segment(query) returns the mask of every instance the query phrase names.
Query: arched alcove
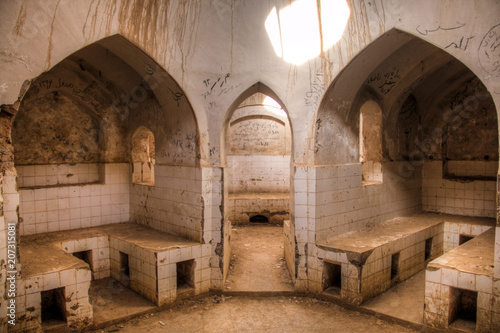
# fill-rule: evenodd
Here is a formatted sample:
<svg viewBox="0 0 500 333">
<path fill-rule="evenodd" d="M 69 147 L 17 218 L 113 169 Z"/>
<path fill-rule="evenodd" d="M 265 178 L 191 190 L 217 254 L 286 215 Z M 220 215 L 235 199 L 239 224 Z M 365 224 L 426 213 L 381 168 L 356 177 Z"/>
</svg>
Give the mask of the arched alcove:
<svg viewBox="0 0 500 333">
<path fill-rule="evenodd" d="M 172 77 L 141 50 L 119 35 L 115 35 L 89 45 L 75 52 L 31 82 L 13 122 L 12 136 L 14 149 L 14 160 L 19 175 L 20 193 L 20 215 L 25 222 L 21 226 L 21 235 L 80 228 L 119 222 L 138 222 L 166 232 L 198 241 L 202 238 L 202 210 L 193 198 L 201 196 L 201 186 L 195 181 L 201 177 L 198 129 L 194 113 L 182 90 Z M 59 203 L 51 197 L 43 204 L 35 204 L 33 194 L 43 189 L 72 204 Z M 154 209 L 148 197 L 157 199 L 163 203 Z M 129 167 L 135 163 L 141 163 L 139 182 L 137 170 Z M 156 185 L 148 194 L 140 184 Z M 186 205 L 181 213 L 174 203 Z M 162 190 L 167 190 L 168 195 L 159 195 Z M 73 185 L 85 185 L 80 189 Z"/>
<path fill-rule="evenodd" d="M 347 230 L 356 230 L 395 217 L 423 211 L 490 217 L 494 217 L 496 192 L 493 178 L 498 167 L 498 130 L 495 106 L 489 93 L 472 71 L 445 51 L 413 35 L 393 29 L 372 43 L 347 65 L 327 90 L 318 111 L 316 123 L 315 152 L 315 163 L 324 166 L 330 181 L 343 183 L 343 190 L 353 194 L 345 202 L 344 195 L 333 195 L 326 205 L 338 208 L 319 212 L 320 220 L 316 225 L 316 236 L 319 240 L 343 233 Z M 371 147 L 362 141 L 367 126 L 363 113 L 370 108 L 375 111 L 378 104 L 381 121 L 369 129 L 380 127 L 380 145 Z M 377 160 L 381 165 L 383 184 L 376 182 L 364 187 L 361 179 L 365 174 L 366 160 Z M 485 194 L 479 202 L 468 200 L 461 189 L 464 185 L 473 196 L 478 185 Z M 475 174 L 465 180 L 467 173 Z M 359 128 L 361 117 L 364 128 Z"/>
</svg>

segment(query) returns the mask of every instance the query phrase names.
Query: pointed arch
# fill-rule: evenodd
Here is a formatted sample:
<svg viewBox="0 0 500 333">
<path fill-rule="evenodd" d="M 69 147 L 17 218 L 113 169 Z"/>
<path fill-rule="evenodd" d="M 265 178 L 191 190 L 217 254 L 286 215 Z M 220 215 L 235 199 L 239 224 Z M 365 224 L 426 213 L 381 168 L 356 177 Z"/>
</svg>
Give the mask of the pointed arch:
<svg viewBox="0 0 500 333">
<path fill-rule="evenodd" d="M 90 216 L 77 216 L 69 224 L 63 213 L 52 215 L 49 223 L 46 218 L 30 221 L 22 225 L 21 234 L 29 234 L 79 228 L 128 221 L 144 224 L 154 228 L 196 241 L 201 241 L 203 236 L 203 209 L 193 197 L 199 198 L 202 192 L 201 183 L 195 181 L 201 177 L 198 126 L 194 112 L 182 89 L 173 77 L 138 47 L 119 34 L 95 42 L 73 53 L 31 82 L 14 117 L 12 135 L 14 149 L 14 160 L 19 176 L 21 191 L 44 187 L 57 187 L 73 185 L 103 187 L 108 194 L 112 183 L 113 193 L 102 200 L 106 203 Z M 138 185 L 131 181 L 130 170 L 136 160 L 132 143 L 137 137 L 148 147 L 146 160 L 141 162 L 141 180 Z M 144 184 L 151 185 L 147 192 L 163 202 L 161 210 L 153 209 L 152 203 L 145 200 Z M 31 213 L 24 210 L 27 205 L 21 194 L 20 216 L 35 216 L 39 211 Z M 175 188 L 166 181 L 167 177 L 183 185 L 183 189 Z M 178 211 L 174 202 L 183 204 L 191 209 Z M 130 201 L 130 195 L 144 202 L 143 206 Z M 156 191 L 169 190 L 167 195 L 159 195 Z M 71 209 L 84 210 L 75 202 Z M 34 151 L 30 146 L 34 142 L 40 146 Z M 188 190 L 192 198 L 181 194 Z M 44 176 L 34 178 L 33 173 Z M 160 181 L 154 182 L 155 175 Z M 144 178 L 145 170 L 148 177 Z"/>
<path fill-rule="evenodd" d="M 221 160 L 224 167 L 224 196 L 226 204 L 224 210 L 224 262 L 223 277 L 225 281 L 229 262 L 227 258 L 230 252 L 230 239 L 225 231 L 230 223 L 249 223 L 253 221 L 255 216 L 268 218 L 270 223 L 283 224 L 285 234 L 289 242 L 284 243 L 287 265 L 293 280 L 295 280 L 295 245 L 294 200 L 293 145 L 292 128 L 285 105 L 277 95 L 268 87 L 259 81 L 247 89 L 232 103 L 225 115 L 221 136 Z M 236 201 L 245 203 L 241 205 L 236 205 Z M 263 196 L 266 200 L 259 200 Z"/>
<path fill-rule="evenodd" d="M 317 113 L 314 144 L 315 164 L 329 166 L 344 165 L 350 172 L 342 172 L 347 176 L 352 176 L 352 188 L 361 187 L 358 199 L 371 199 L 372 193 L 364 185 L 376 185 L 379 193 L 400 192 L 399 196 L 406 198 L 407 204 L 403 205 L 391 199 L 358 221 L 361 227 L 367 221 L 410 214 L 421 210 L 456 214 L 495 217 L 495 203 L 493 199 L 485 199 L 481 209 L 449 203 L 466 199 L 461 192 L 453 193 L 453 200 L 444 200 L 451 193 L 440 190 L 438 183 L 454 188 L 454 183 L 468 177 L 470 190 L 474 191 L 473 181 L 480 179 L 487 182 L 486 186 L 493 192 L 495 175 L 498 169 L 498 118 L 493 98 L 479 78 L 463 63 L 444 50 L 418 37 L 393 28 L 369 45 L 354 58 L 341 72 L 326 91 Z M 360 116 L 362 109 L 370 100 L 378 104 L 382 114 L 382 151 L 364 151 L 362 155 L 380 158 L 375 174 L 383 176 L 384 181 L 365 183 L 355 179 L 364 174 L 366 165 L 360 159 Z"/>
<path fill-rule="evenodd" d="M 260 93 L 270 97 L 279 104 L 282 110 L 286 113 L 291 131 L 293 134 L 293 129 L 286 107 L 282 101 L 277 95 L 274 91 L 261 82 L 257 82 L 257 83 L 251 86 L 236 98 L 230 106 L 227 111 L 225 115 L 222 127 L 221 136 L 221 164 L 226 165 L 227 148 L 226 146 L 228 131 L 230 127 L 231 119 L 234 113 L 237 109 L 246 99 L 255 94 Z M 293 136 L 291 139 L 292 144 L 291 148 L 293 152 Z M 293 153 L 292 156 L 293 159 Z"/>
<path fill-rule="evenodd" d="M 93 43 L 73 53 L 31 82 L 30 86 L 22 100 L 20 110 L 16 115 L 14 122 L 24 114 L 23 109 L 41 100 L 55 97 L 67 99 L 94 118 L 98 124 L 96 129 L 107 153 L 103 157 L 103 162 L 127 160 L 129 147 L 123 144 L 133 131 L 135 126 L 143 125 L 151 129 L 156 133 L 158 145 L 158 162 L 167 165 L 182 165 L 199 166 L 199 132 L 196 116 L 184 92 L 177 82 L 157 63 L 139 48 L 120 35 L 113 35 Z M 158 126 L 158 131 L 153 129 Z"/>
<path fill-rule="evenodd" d="M 317 113 L 314 138 L 315 165 L 329 165 L 343 163 L 356 163 L 359 155 L 359 112 L 362 105 L 371 99 L 378 103 L 383 111 L 384 126 L 383 145 L 383 159 L 388 160 L 397 160 L 397 145 L 388 134 L 389 129 L 394 130 L 397 126 L 398 114 L 412 92 L 419 90 L 418 100 L 419 108 L 429 108 L 431 103 L 455 92 L 459 91 L 459 87 L 476 77 L 472 71 L 457 59 L 445 51 L 416 36 L 394 28 L 370 44 L 351 61 L 332 82 L 324 96 Z M 480 90 L 489 95 L 483 84 Z M 424 104 L 422 96 L 428 97 Z"/>
</svg>

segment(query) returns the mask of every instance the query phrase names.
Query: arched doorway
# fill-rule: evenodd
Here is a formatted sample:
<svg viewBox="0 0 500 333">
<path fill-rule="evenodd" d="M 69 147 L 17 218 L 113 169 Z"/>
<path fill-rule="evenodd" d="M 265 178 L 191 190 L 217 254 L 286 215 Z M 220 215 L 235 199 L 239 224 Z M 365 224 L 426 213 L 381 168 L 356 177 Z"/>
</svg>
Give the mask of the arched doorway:
<svg viewBox="0 0 500 333">
<path fill-rule="evenodd" d="M 224 170 L 225 192 L 227 189 L 227 204 L 225 210 L 225 217 L 228 226 L 232 226 L 232 233 L 227 229 L 227 237 L 231 239 L 230 247 L 233 260 L 229 264 L 229 277 L 226 281 L 226 288 L 233 290 L 258 290 L 267 291 L 290 290 L 292 282 L 288 267 L 293 267 L 294 247 L 289 241 L 293 232 L 290 226 L 290 207 L 292 151 L 291 129 L 287 115 L 281 104 L 258 88 L 254 91 L 249 89 L 239 100 L 234 109 L 227 117 L 224 139 L 224 158 L 227 164 Z M 260 260 L 255 260 L 260 250 Z M 253 252 L 251 257 L 246 256 L 248 252 Z M 243 261 L 254 260 L 253 264 Z"/>
</svg>

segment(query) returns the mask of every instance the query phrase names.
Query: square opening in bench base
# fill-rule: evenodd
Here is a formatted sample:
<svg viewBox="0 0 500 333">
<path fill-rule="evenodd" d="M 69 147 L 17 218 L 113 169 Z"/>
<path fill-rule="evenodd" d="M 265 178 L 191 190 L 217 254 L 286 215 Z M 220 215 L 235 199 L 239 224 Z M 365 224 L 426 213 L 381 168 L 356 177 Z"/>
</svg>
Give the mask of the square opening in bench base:
<svg viewBox="0 0 500 333">
<path fill-rule="evenodd" d="M 398 277 L 399 279 L 399 269 L 400 253 L 398 252 L 399 253 L 394 253 L 391 257 L 391 273 L 390 277 L 391 281 L 395 281 L 397 282 Z"/>
<path fill-rule="evenodd" d="M 87 250 L 89 251 L 84 251 L 76 252 L 72 253 L 72 255 L 88 264 L 92 272 L 93 272 L 92 255 L 92 250 Z"/>
<path fill-rule="evenodd" d="M 465 243 L 474 238 L 474 236 L 472 236 L 460 234 L 459 237 L 459 245 L 461 245 Z"/>
<path fill-rule="evenodd" d="M 42 324 L 44 332 L 47 331 L 58 331 L 61 329 L 66 327 L 66 303 L 64 295 L 65 293 L 65 288 L 58 288 L 50 290 L 41 292 L 41 308 Z"/>
<path fill-rule="evenodd" d="M 341 277 L 342 279 L 341 270 L 341 264 L 330 263 L 328 262 L 324 262 L 323 269 L 323 275 L 322 279 L 323 291 L 335 295 L 340 295 L 341 291 L 342 284 Z"/>
<path fill-rule="evenodd" d="M 432 237 L 425 240 L 425 256 L 424 260 L 426 261 L 431 259 L 432 257 L 432 251 L 433 239 Z"/>
<path fill-rule="evenodd" d="M 474 331 L 476 328 L 477 304 L 477 292 L 461 289 L 455 288 L 451 288 L 450 311 L 449 323 L 452 327 L 461 329 L 469 331 Z"/>
<path fill-rule="evenodd" d="M 194 295 L 194 277 L 195 259 L 185 261 L 176 263 L 177 279 L 177 297 L 182 296 L 186 297 Z"/>
<path fill-rule="evenodd" d="M 130 275 L 129 262 L 129 258 L 128 254 L 122 252 L 118 252 L 120 253 L 120 281 L 124 286 L 129 287 L 130 285 Z"/>
</svg>

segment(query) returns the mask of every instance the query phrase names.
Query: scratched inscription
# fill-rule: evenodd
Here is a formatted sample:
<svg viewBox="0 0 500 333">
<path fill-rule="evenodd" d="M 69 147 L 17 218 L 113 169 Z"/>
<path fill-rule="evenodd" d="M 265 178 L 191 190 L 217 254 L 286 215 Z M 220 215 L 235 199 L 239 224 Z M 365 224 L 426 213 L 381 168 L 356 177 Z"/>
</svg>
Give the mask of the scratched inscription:
<svg viewBox="0 0 500 333">
<path fill-rule="evenodd" d="M 498 79 L 500 76 L 500 23 L 490 29 L 487 34 L 483 38 L 479 47 L 478 54 L 479 61 L 481 66 L 485 71 L 494 76 Z"/>
<path fill-rule="evenodd" d="M 285 128 L 283 124 L 269 119 L 249 119 L 233 124 L 230 129 L 230 146 L 233 153 L 244 151 L 279 153 L 284 149 L 285 135 Z"/>
<path fill-rule="evenodd" d="M 469 45 L 469 41 L 475 37 L 476 36 L 466 37 L 462 36 L 459 42 L 452 42 L 444 48 L 447 49 L 451 47 L 457 49 L 463 50 L 463 51 L 467 50 L 467 49 Z"/>
<path fill-rule="evenodd" d="M 306 107 L 318 108 L 320 102 L 322 97 L 325 90 L 324 85 L 324 78 L 322 72 L 319 70 L 317 70 L 312 79 L 311 85 L 311 89 L 305 94 L 304 100 Z"/>
<path fill-rule="evenodd" d="M 367 83 L 375 85 L 381 93 L 386 94 L 390 92 L 397 84 L 401 78 L 400 70 L 397 68 L 393 68 L 392 70 L 384 73 L 375 73 L 369 77 Z"/>
<path fill-rule="evenodd" d="M 467 24 L 464 23 L 456 22 L 456 25 L 453 25 L 448 27 L 444 27 L 440 25 L 434 28 L 427 29 L 420 26 L 421 25 L 417 26 L 416 31 L 420 34 L 426 36 L 432 33 L 434 33 L 440 31 L 446 31 L 455 30 L 463 27 Z"/>
</svg>

